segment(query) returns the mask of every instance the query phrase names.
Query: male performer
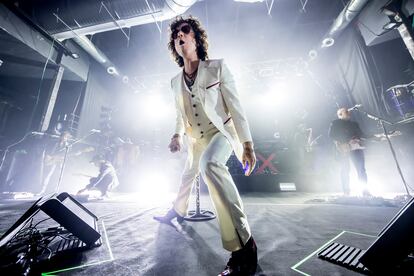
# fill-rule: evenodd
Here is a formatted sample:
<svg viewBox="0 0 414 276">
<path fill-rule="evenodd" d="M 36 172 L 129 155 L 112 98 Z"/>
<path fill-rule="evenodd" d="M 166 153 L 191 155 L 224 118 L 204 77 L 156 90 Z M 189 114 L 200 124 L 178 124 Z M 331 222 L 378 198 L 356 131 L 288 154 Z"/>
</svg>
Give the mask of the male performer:
<svg viewBox="0 0 414 276">
<path fill-rule="evenodd" d="M 90 178 L 89 184 L 85 188 L 78 191 L 77 195 L 87 194 L 91 191 L 97 191 L 100 193 L 99 197 L 108 197 L 108 192 L 116 188 L 119 184 L 118 178 L 115 169 L 110 162 L 101 156 L 97 155 L 91 161 L 95 166 L 99 167 L 99 173 L 97 177 Z"/>
<path fill-rule="evenodd" d="M 333 139 L 339 154 L 339 160 L 341 163 L 341 178 L 344 194 L 349 195 L 350 194 L 349 179 L 349 159 L 351 159 L 356 169 L 360 183 L 363 185 L 363 196 L 370 196 L 367 185 L 367 175 L 365 167 L 364 148 L 361 143 L 361 138 L 368 138 L 367 135 L 362 132 L 357 122 L 351 120 L 351 115 L 347 108 L 341 108 L 337 110 L 337 115 L 339 119 L 332 121 L 329 130 L 329 137 Z"/>
<path fill-rule="evenodd" d="M 227 250 L 231 251 L 231 257 L 225 269 L 220 275 L 247 275 L 254 274 L 257 266 L 257 248 L 252 236 L 238 191 L 226 166 L 227 161 L 234 150 L 238 158 L 242 162 L 246 175 L 250 175 L 256 163 L 256 159 L 248 123 L 240 102 L 233 77 L 223 60 L 209 60 L 207 52 L 208 45 L 206 32 L 198 20 L 190 16 L 189 18 L 177 17 L 170 25 L 170 40 L 168 45 L 176 62 L 183 69 L 171 82 L 175 100 L 177 117 L 175 133 L 172 137 L 169 147 L 171 152 L 181 151 L 183 134 L 188 137 L 188 155 L 181 181 L 181 185 L 176 199 L 170 211 L 164 217 L 153 217 L 161 222 L 168 223 L 175 218 L 180 222 L 187 212 L 191 188 L 196 175 L 200 172 L 207 186 L 217 213 L 223 246 Z"/>
</svg>

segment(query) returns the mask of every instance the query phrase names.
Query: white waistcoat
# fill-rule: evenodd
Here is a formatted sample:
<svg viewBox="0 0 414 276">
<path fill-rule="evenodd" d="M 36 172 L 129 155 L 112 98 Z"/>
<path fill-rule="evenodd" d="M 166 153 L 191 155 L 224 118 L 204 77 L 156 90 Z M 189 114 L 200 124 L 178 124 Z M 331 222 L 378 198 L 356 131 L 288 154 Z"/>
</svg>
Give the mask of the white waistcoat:
<svg viewBox="0 0 414 276">
<path fill-rule="evenodd" d="M 232 75 L 228 68 L 222 59 L 218 60 L 199 61 L 197 80 L 193 87 L 193 91 L 197 91 L 201 103 L 204 111 L 208 118 L 220 132 L 224 134 L 231 144 L 236 155 L 241 162 L 242 151 L 243 153 L 242 143 L 253 140 L 252 139 L 245 113 L 241 105 L 234 80 Z M 171 80 L 171 86 L 174 93 L 174 97 L 176 106 L 176 133 L 182 135 L 185 133 L 190 134 L 192 130 L 186 115 L 183 96 L 184 91 L 182 71 Z M 189 148 L 189 154 L 192 154 L 191 139 L 189 139 L 190 143 Z M 224 124 L 230 116 L 231 120 Z"/>
</svg>

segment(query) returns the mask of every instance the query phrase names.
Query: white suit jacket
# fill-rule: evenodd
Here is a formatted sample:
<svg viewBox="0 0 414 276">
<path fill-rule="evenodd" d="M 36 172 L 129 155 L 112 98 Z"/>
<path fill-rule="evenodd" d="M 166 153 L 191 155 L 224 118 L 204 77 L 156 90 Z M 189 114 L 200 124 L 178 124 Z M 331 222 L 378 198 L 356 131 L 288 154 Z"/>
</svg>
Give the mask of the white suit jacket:
<svg viewBox="0 0 414 276">
<path fill-rule="evenodd" d="M 242 143 L 252 140 L 248 122 L 240 102 L 233 76 L 222 59 L 216 60 L 199 61 L 197 77 L 191 92 L 199 96 L 204 110 L 209 119 L 221 133 L 225 135 L 231 144 L 238 159 L 241 160 L 243 150 Z M 189 137 L 192 130 L 187 118 L 184 105 L 183 93 L 187 93 L 183 85 L 183 73 L 182 71 L 172 79 L 171 86 L 174 93 L 174 97 L 176 106 L 176 133 L 182 136 L 185 132 Z M 192 155 L 192 149 L 191 144 L 195 139 L 188 139 L 190 143 L 188 153 Z M 224 124 L 230 116 L 233 119 Z"/>
</svg>

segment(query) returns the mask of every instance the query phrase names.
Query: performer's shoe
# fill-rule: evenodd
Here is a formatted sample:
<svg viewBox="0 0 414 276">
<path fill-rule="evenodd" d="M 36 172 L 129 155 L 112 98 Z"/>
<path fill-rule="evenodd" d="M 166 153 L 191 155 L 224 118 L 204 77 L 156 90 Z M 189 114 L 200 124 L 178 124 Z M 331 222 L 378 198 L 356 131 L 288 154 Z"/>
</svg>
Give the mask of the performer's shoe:
<svg viewBox="0 0 414 276">
<path fill-rule="evenodd" d="M 257 267 L 258 260 L 257 257 L 257 246 L 252 236 L 241 250 L 232 252 L 230 258 L 224 271 L 217 276 L 250 276 L 255 274 Z"/>
<path fill-rule="evenodd" d="M 154 216 L 153 218 L 158 221 L 162 223 L 169 224 L 170 224 L 173 219 L 176 218 L 178 223 L 180 223 L 180 224 L 184 221 L 184 217 L 180 216 L 174 209 L 175 208 L 171 208 L 164 216 Z"/>
</svg>

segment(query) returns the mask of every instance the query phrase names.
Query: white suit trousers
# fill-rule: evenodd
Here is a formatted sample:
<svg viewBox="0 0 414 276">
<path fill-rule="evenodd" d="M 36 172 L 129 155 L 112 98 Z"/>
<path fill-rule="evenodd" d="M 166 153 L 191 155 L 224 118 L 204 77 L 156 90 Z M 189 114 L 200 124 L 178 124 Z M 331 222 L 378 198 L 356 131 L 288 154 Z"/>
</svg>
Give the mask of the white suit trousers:
<svg viewBox="0 0 414 276">
<path fill-rule="evenodd" d="M 236 186 L 227 168 L 226 163 L 230 156 L 233 150 L 231 145 L 225 136 L 216 129 L 192 143 L 193 151 L 193 158 L 188 158 L 184 170 L 181 181 L 181 185 L 176 199 L 174 203 L 174 210 L 182 216 L 186 216 L 189 203 L 189 199 L 194 180 L 197 175 L 200 171 L 205 183 L 207 184 L 209 192 L 217 214 L 223 246 L 226 250 L 233 251 L 239 250 L 247 242 L 251 235 L 250 227 L 249 227 L 246 216 L 243 210 L 243 205 Z"/>
</svg>

